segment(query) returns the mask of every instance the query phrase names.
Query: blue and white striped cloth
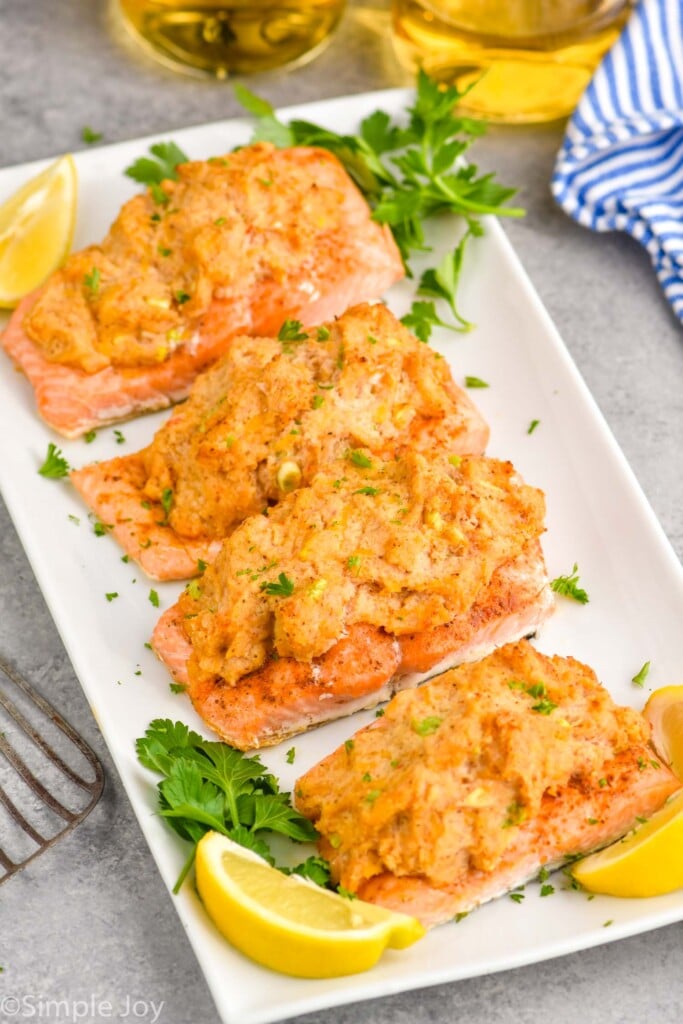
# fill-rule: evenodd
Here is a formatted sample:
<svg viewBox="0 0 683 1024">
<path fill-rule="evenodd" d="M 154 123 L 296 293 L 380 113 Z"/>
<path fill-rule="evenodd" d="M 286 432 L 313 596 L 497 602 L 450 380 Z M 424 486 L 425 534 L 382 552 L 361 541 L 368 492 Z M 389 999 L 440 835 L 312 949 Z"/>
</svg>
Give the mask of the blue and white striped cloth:
<svg viewBox="0 0 683 1024">
<path fill-rule="evenodd" d="M 597 231 L 623 230 L 633 236 L 649 253 L 661 285 L 679 320 L 683 321 L 683 0 L 640 0 L 622 34 L 598 68 L 569 123 L 562 148 L 557 159 L 551 187 L 556 200 L 570 216 L 580 224 Z"/>
</svg>

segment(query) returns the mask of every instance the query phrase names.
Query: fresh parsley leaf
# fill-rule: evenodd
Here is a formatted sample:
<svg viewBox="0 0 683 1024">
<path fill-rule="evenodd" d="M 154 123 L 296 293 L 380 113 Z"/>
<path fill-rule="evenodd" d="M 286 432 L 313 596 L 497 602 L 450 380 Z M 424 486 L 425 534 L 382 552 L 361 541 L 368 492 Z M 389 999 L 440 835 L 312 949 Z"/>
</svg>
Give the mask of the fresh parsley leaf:
<svg viewBox="0 0 683 1024">
<path fill-rule="evenodd" d="M 286 760 L 288 764 L 293 764 L 295 760 L 296 754 L 296 747 L 292 747 L 287 750 L 286 756 Z"/>
<path fill-rule="evenodd" d="M 571 573 L 564 576 L 559 576 L 551 581 L 550 585 L 552 590 L 560 595 L 568 597 L 582 604 L 589 603 L 589 597 L 586 591 L 577 584 L 579 584 L 578 565 L 574 563 Z"/>
<path fill-rule="evenodd" d="M 328 340 L 330 336 L 330 330 L 325 326 L 319 326 L 316 331 L 316 340 L 320 342 L 324 342 Z"/>
<path fill-rule="evenodd" d="M 481 388 L 488 388 L 490 385 L 485 381 L 478 377 L 474 376 L 465 376 L 465 386 L 472 389 Z"/>
<path fill-rule="evenodd" d="M 38 470 L 38 473 L 46 478 L 57 479 L 67 476 L 71 470 L 68 461 L 64 457 L 61 450 L 57 446 L 50 442 L 48 445 L 47 454 L 45 460 Z"/>
<path fill-rule="evenodd" d="M 285 573 L 281 572 L 278 577 L 278 582 L 262 582 L 259 589 L 270 596 L 289 597 L 294 593 L 295 585 L 293 581 L 287 577 Z"/>
<path fill-rule="evenodd" d="M 279 148 L 286 148 L 293 145 L 295 141 L 290 128 L 279 121 L 271 104 L 267 101 L 259 97 L 239 82 L 234 85 L 234 96 L 244 109 L 258 119 L 257 126 L 252 141 L 269 141 Z"/>
<path fill-rule="evenodd" d="M 142 157 L 137 160 L 125 170 L 125 174 L 140 184 L 160 186 L 163 181 L 170 179 L 174 180 L 178 178 L 177 166 L 188 161 L 187 156 L 173 141 L 156 143 L 150 147 L 151 157 Z"/>
<path fill-rule="evenodd" d="M 292 869 L 291 873 L 299 875 L 312 881 L 322 887 L 327 887 L 330 883 L 330 866 L 328 861 L 319 856 L 310 856 L 307 860 Z"/>
<path fill-rule="evenodd" d="M 258 757 L 249 757 L 224 743 L 205 740 L 182 723 L 166 719 L 153 721 L 136 744 L 137 758 L 146 767 L 164 777 L 158 786 L 160 813 L 180 836 L 192 843 L 193 847 L 174 889 L 178 890 L 193 861 L 194 846 L 209 828 L 218 831 L 259 854 L 272 864 L 274 860 L 263 837 L 264 831 L 278 832 L 298 842 L 306 842 L 318 838 L 313 825 L 292 807 L 287 793 L 281 793 L 276 779 L 266 771 Z M 323 859 L 311 858 L 296 871 L 326 884 L 329 877 Z"/>
<path fill-rule="evenodd" d="M 649 673 L 651 663 L 648 659 L 641 667 L 634 677 L 632 677 L 632 683 L 637 686 L 642 687 Z"/>
<path fill-rule="evenodd" d="M 173 682 L 169 684 L 170 691 L 175 694 L 183 693 L 187 691 L 187 685 L 185 684 Z"/>
<path fill-rule="evenodd" d="M 111 603 L 114 600 L 120 596 L 117 592 L 109 592 L 105 594 L 106 600 Z"/>
<path fill-rule="evenodd" d="M 453 310 L 461 330 L 471 326 L 458 312 L 455 297 L 464 250 L 470 239 L 482 233 L 479 217 L 488 213 L 520 217 L 524 211 L 505 205 L 516 190 L 497 184 L 492 174 L 479 174 L 477 166 L 462 159 L 471 144 L 485 129 L 483 122 L 458 115 L 457 106 L 464 93 L 453 86 L 445 87 L 420 71 L 414 103 L 408 110 L 408 125 L 393 122 L 389 114 L 379 109 L 365 118 L 358 135 L 342 135 L 306 121 L 294 120 L 285 125 L 277 119 L 271 105 L 238 85 L 236 97 L 256 119 L 254 141 L 265 138 L 279 146 L 306 145 L 323 147 L 336 155 L 368 200 L 375 220 L 390 227 L 409 272 L 409 259 L 413 251 L 425 251 L 423 220 L 447 212 L 463 215 L 467 231 L 457 249 L 450 254 L 451 266 L 433 269 L 425 285 L 438 288 L 438 297 L 446 299 Z M 419 329 L 422 340 L 426 340 L 434 320 L 423 317 L 409 327 Z"/>
<path fill-rule="evenodd" d="M 151 588 L 149 592 L 148 598 L 150 602 L 155 608 L 159 608 L 159 596 L 157 591 Z"/>
<path fill-rule="evenodd" d="M 88 431 L 83 435 L 83 439 L 86 444 L 92 443 L 95 439 L 97 435 L 97 431 L 93 429 Z"/>
<path fill-rule="evenodd" d="M 365 486 L 354 491 L 353 494 L 360 494 L 370 496 L 375 496 L 380 493 L 380 489 L 369 486 Z"/>
<path fill-rule="evenodd" d="M 457 330 L 454 326 L 446 323 L 438 316 L 434 302 L 417 300 L 412 303 L 410 312 L 401 318 L 401 322 L 412 331 L 419 340 L 427 342 L 430 337 L 434 326 L 438 326 L 451 330 Z"/>
<path fill-rule="evenodd" d="M 461 241 L 452 252 L 447 252 L 437 267 L 426 270 L 421 277 L 417 291 L 419 295 L 427 296 L 444 299 L 449 305 L 454 316 L 458 322 L 457 330 L 468 331 L 474 326 L 459 313 L 456 303 L 456 297 L 466 243 L 472 232 L 468 231 L 463 237 Z"/>
<path fill-rule="evenodd" d="M 182 305 L 191 300 L 191 295 L 185 291 L 181 290 L 177 290 L 174 295 L 176 301 L 178 305 Z"/>
</svg>

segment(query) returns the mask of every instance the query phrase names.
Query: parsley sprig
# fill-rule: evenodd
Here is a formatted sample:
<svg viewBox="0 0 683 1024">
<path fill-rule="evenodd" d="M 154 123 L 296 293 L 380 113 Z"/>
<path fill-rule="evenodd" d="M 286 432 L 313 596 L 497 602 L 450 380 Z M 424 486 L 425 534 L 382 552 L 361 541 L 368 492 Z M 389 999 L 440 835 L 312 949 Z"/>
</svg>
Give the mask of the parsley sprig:
<svg viewBox="0 0 683 1024">
<path fill-rule="evenodd" d="M 516 191 L 496 182 L 492 173 L 480 174 L 477 165 L 461 160 L 473 141 L 485 131 L 485 124 L 454 112 L 464 94 L 455 87 L 437 83 L 420 71 L 415 100 L 407 112 L 407 121 L 394 122 L 388 112 L 377 110 L 362 121 L 358 135 L 342 135 L 307 121 L 294 119 L 285 125 L 278 119 L 272 106 L 240 84 L 235 87 L 236 100 L 256 119 L 253 141 L 269 141 L 280 147 L 303 145 L 322 147 L 336 154 L 367 199 L 377 222 L 389 225 L 410 274 L 409 259 L 413 253 L 428 251 L 422 223 L 431 217 L 448 211 L 465 217 L 465 232 L 458 246 L 436 267 L 423 273 L 417 293 L 446 300 L 456 320 L 456 329 L 469 329 L 470 325 L 457 309 L 456 295 L 465 249 L 470 238 L 482 234 L 480 217 L 492 213 L 515 217 L 524 214 L 521 209 L 504 205 Z M 434 304 L 416 303 L 406 319 L 407 326 L 418 325 L 421 340 L 427 341 L 433 325 L 444 326 Z"/>
<path fill-rule="evenodd" d="M 158 784 L 159 812 L 182 838 L 192 843 L 192 848 L 173 890 L 178 892 L 194 860 L 196 844 L 207 831 L 215 830 L 259 854 L 271 864 L 275 863 L 263 833 L 278 832 L 297 842 L 314 841 L 318 836 L 312 824 L 291 806 L 288 793 L 280 791 L 277 779 L 265 769 L 258 757 L 248 757 L 224 743 L 206 740 L 180 722 L 157 719 L 150 724 L 143 737 L 136 741 L 137 760 L 147 768 L 163 776 Z M 321 873 L 322 863 L 301 866 L 296 871 L 309 877 Z"/>
<path fill-rule="evenodd" d="M 585 589 L 579 586 L 578 566 L 575 562 L 570 574 L 559 576 L 552 580 L 550 584 L 552 590 L 561 595 L 572 599 L 582 604 L 589 603 L 589 597 Z"/>
<path fill-rule="evenodd" d="M 68 475 L 70 471 L 69 463 L 63 455 L 61 450 L 53 443 L 49 443 L 45 460 L 38 470 L 39 474 L 47 478 L 56 479 L 62 478 Z"/>
<path fill-rule="evenodd" d="M 139 158 L 125 170 L 125 174 L 137 182 L 149 186 L 153 198 L 157 203 L 164 204 L 168 202 L 169 197 L 161 187 L 163 181 L 170 179 L 174 180 L 178 179 L 177 166 L 188 161 L 187 155 L 172 141 L 156 143 L 150 147 L 151 157 L 143 157 Z"/>
</svg>

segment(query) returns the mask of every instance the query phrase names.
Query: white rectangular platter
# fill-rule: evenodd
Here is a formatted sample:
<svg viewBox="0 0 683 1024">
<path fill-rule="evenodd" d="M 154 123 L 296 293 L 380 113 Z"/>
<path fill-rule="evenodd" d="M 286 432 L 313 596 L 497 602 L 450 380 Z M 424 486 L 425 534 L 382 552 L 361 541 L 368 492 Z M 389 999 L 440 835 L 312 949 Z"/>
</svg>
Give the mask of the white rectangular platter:
<svg viewBox="0 0 683 1024">
<path fill-rule="evenodd" d="M 683 660 L 683 573 L 664 535 L 567 352 L 496 221 L 488 221 L 485 234 L 468 252 L 460 294 L 461 308 L 477 329 L 463 336 L 438 331 L 434 343 L 451 364 L 457 382 L 472 374 L 489 382 L 490 388 L 473 393 L 492 428 L 490 454 L 511 459 L 528 482 L 544 488 L 548 504 L 545 548 L 550 576 L 566 574 L 576 561 L 591 602 L 584 607 L 562 598 L 537 643 L 544 653 L 571 654 L 591 664 L 618 702 L 641 706 L 649 689 L 679 681 Z M 149 442 L 167 414 L 143 417 L 120 428 L 126 440 L 118 444 L 111 429 L 103 429 L 92 444 L 62 441 L 39 421 L 28 384 L 0 353 L 0 487 L 96 719 L 104 735 L 151 850 L 169 891 L 185 858 L 186 847 L 155 814 L 157 781 L 137 763 L 133 744 L 154 717 L 178 718 L 205 732 L 185 697 L 170 693 L 166 672 L 145 646 L 159 613 L 148 600 L 151 586 L 158 590 L 162 610 L 175 601 L 180 584 L 151 584 L 134 565 L 121 563 L 121 552 L 111 537 L 95 537 L 87 513 L 68 482 L 46 480 L 37 474 L 50 440 L 61 446 L 72 467 L 136 450 Z M 213 993 L 220 1015 L 227 1024 L 260 1024 L 345 1003 L 492 972 L 564 954 L 683 919 L 683 892 L 649 900 L 593 899 L 563 888 L 564 877 L 556 876 L 554 895 L 541 899 L 538 884 L 529 884 L 522 905 L 503 897 L 459 922 L 441 926 L 408 951 L 388 953 L 371 973 L 332 981 L 299 980 L 273 974 L 244 959 L 224 942 L 205 915 L 191 884 L 172 898 Z M 79 209 L 75 248 L 99 240 L 136 186 L 121 172 L 155 140 L 143 139 L 78 154 Z M 295 739 L 296 763 L 288 765 L 284 756 L 292 741 L 264 753 L 262 758 L 289 790 L 302 773 L 372 717 L 366 712 Z M 309 105 L 282 112 L 353 132 L 363 116 L 380 107 L 395 112 L 404 109 L 410 94 L 393 91 Z M 221 154 L 250 139 L 249 124 L 237 120 L 173 132 L 172 137 L 193 159 Z M 0 171 L 0 203 L 45 163 Z M 411 303 L 413 284 L 403 283 L 388 294 L 389 306 L 401 316 Z M 435 246 L 452 245 L 460 226 L 447 218 L 429 236 Z M 631 683 L 632 676 L 648 658 L 653 663 L 644 694 Z M 532 435 L 526 432 L 532 419 L 541 421 Z M 118 592 L 119 598 L 108 603 L 105 593 Z"/>
</svg>

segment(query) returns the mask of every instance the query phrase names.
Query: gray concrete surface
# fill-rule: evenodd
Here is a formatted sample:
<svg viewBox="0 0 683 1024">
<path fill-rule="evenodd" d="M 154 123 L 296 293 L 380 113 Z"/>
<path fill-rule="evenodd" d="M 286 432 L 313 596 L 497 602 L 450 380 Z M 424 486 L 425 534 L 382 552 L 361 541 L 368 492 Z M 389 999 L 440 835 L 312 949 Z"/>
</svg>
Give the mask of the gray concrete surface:
<svg viewBox="0 0 683 1024">
<path fill-rule="evenodd" d="M 99 753 L 107 770 L 106 794 L 87 822 L 0 891 L 0 996 L 49 1000 L 108 999 L 116 1009 L 115 1019 L 132 1019 L 136 999 L 148 1003 L 145 1020 L 153 1020 L 152 1004 L 163 1003 L 162 1024 L 217 1024 L 217 1015 L 199 969 L 139 831 L 106 750 L 4 509 L 0 511 L 0 648 L 59 707 Z M 492 130 L 476 149 L 481 164 L 497 168 L 504 180 L 518 183 L 529 216 L 505 227 L 679 555 L 683 552 L 683 333 L 662 299 L 645 253 L 623 236 L 596 237 L 576 227 L 554 208 L 546 188 L 562 126 Z M 149 62 L 108 31 L 106 3 L 89 0 L 0 0 L 0 166 L 80 148 L 80 128 L 87 123 L 113 141 L 230 116 L 237 109 L 228 86 L 178 77 Z M 301 1024 L 404 1024 L 532 1024 L 549 1021 L 555 1024 L 679 1024 L 683 1018 L 683 925 L 679 924 L 624 941 L 528 968 L 310 1015 Z M 323 57 L 305 68 L 252 80 L 258 91 L 281 104 L 404 84 L 388 46 L 386 14 L 378 2 L 373 9 L 352 4 L 339 34 Z M 9 1002 L 0 1013 L 0 1024 L 22 1019 Z"/>
</svg>

